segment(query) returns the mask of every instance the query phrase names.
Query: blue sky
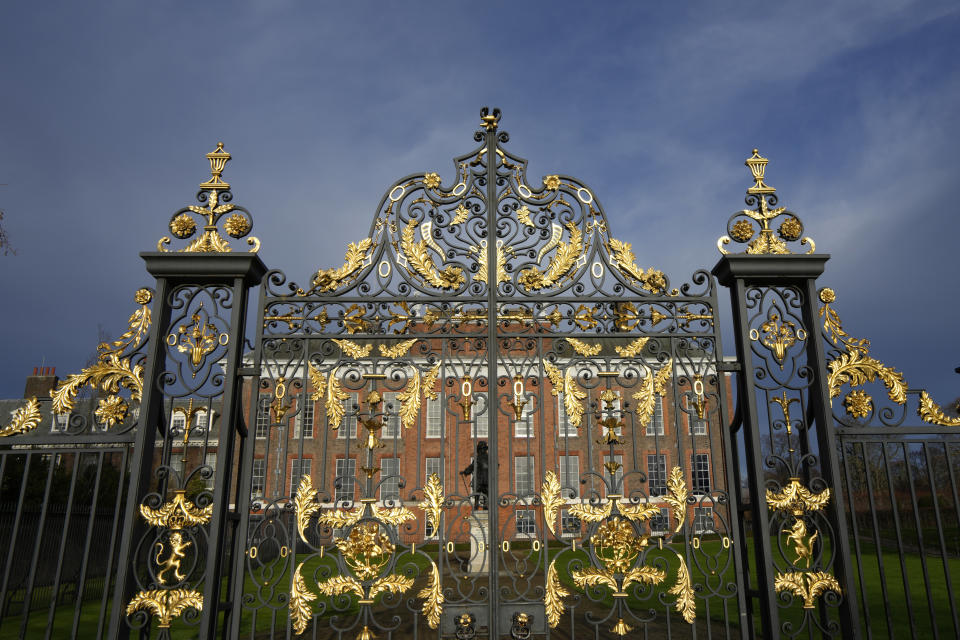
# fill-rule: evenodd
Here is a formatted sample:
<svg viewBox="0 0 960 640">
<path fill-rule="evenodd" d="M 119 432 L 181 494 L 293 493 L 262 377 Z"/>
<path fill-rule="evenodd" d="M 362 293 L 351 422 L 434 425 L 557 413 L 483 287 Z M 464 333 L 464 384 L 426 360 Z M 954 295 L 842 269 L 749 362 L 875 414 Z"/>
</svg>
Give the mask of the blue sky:
<svg viewBox="0 0 960 640">
<path fill-rule="evenodd" d="M 712 268 L 719 257 L 715 244 L 750 183 L 743 161 L 755 146 L 771 161 L 766 174 L 786 206 L 800 215 L 820 252 L 833 254 L 821 284 L 838 290 L 838 309 L 850 334 L 872 338 L 874 354 L 944 403 L 960 394 L 960 357 L 957 210 L 954 188 L 960 174 L 960 7 L 950 2 L 774 3 L 697 3 L 559 2 L 471 3 L 325 2 L 117 3 L 7 3 L 0 13 L 0 184 L 0 210 L 18 255 L 0 258 L 4 366 L 0 370 L 0 397 L 18 397 L 33 366 L 56 366 L 59 375 L 79 370 L 95 349 L 99 326 L 111 336 L 123 330 L 136 288 L 150 283 L 137 253 L 153 250 L 172 212 L 191 202 L 207 171 L 204 156 L 221 139 L 234 157 L 224 177 L 233 185 L 234 202 L 251 209 L 264 260 L 302 283 L 316 268 L 340 265 L 346 244 L 365 236 L 379 197 L 394 179 L 431 169 L 450 179 L 452 157 L 470 149 L 481 105 L 500 106 L 512 151 L 530 160 L 529 174 L 565 173 L 581 178 L 598 194 L 617 236 L 633 242 L 639 264 L 662 267 L 677 284 L 698 267 Z"/>
</svg>

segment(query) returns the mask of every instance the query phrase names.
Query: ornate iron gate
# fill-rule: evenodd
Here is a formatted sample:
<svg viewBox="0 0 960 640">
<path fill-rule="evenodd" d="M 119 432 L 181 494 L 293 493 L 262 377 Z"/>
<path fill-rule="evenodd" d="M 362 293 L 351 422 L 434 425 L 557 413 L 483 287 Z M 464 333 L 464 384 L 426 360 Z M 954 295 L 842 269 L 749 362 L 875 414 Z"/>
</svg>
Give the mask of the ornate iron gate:
<svg viewBox="0 0 960 640">
<path fill-rule="evenodd" d="M 157 287 L 139 292 L 129 332 L 103 350 L 98 363 L 63 382 L 51 399 L 54 413 L 65 413 L 84 384 L 101 389 L 91 420 L 70 423 L 80 445 L 40 433 L 41 405 L 30 401 L 0 433 L 15 447 L 98 447 L 101 468 L 110 445 L 134 444 L 122 516 L 99 617 L 104 626 L 108 591 L 113 590 L 109 636 L 269 638 L 478 637 L 859 637 L 873 633 L 868 543 L 876 552 L 885 605 L 894 601 L 879 518 L 911 505 L 918 524 L 927 511 L 935 515 L 939 558 L 946 580 L 948 620 L 958 632 L 951 522 L 959 519 L 956 426 L 925 393 L 916 392 L 922 419 L 935 427 L 911 430 L 865 391 L 877 380 L 894 404 L 906 406 L 909 393 L 899 374 L 870 357 L 865 343 L 843 333 L 830 290 L 815 288 L 828 256 L 791 254 L 796 245 L 814 251 L 798 217 L 780 206 L 764 175 L 766 160 L 756 152 L 746 161 L 755 181 L 717 246 L 745 243 L 747 248 L 674 288 L 660 270 L 638 266 L 631 244 L 615 236 L 594 193 L 575 178 L 556 174 L 531 182 L 524 160 L 508 152 L 497 112 L 484 109 L 474 150 L 455 159 L 452 179 L 430 171 L 400 179 L 383 196 L 367 237 L 349 245 L 342 267 L 320 270 L 302 286 L 263 266 L 253 237 L 251 253 L 232 253 L 228 238 L 248 238 L 253 217 L 231 202 L 223 145 L 208 155 L 213 177 L 201 185 L 199 204 L 176 211 L 168 227 L 183 248 L 173 253 L 169 237 L 144 257 Z M 21 453 L 0 450 L 1 508 L 19 493 L 0 602 L 0 635 L 8 629 L 12 593 L 25 635 L 37 580 L 33 569 L 22 593 L 8 586 L 29 483 L 12 480 Z M 896 538 L 908 609 L 914 611 L 907 576 L 912 544 L 919 545 L 932 634 L 945 633 L 922 526 L 915 539 L 897 519 Z M 732 293 L 737 358 L 723 359 L 717 311 L 718 283 Z M 249 294 L 261 285 L 253 330 L 247 331 Z M 81 630 L 82 597 L 73 608 L 72 635 Z M 58 598 L 49 601 L 48 636 L 53 633 Z M 831 410 L 845 383 L 844 415 Z M 930 434 L 954 438 L 933 445 Z M 899 633 L 891 615 L 885 630 Z"/>
</svg>

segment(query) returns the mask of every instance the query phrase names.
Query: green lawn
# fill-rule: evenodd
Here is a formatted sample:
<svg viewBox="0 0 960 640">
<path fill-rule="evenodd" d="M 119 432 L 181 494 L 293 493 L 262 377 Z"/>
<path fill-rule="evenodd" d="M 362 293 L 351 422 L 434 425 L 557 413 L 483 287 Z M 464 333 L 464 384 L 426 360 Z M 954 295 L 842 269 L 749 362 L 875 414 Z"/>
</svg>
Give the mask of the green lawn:
<svg viewBox="0 0 960 640">
<path fill-rule="evenodd" d="M 957 637 L 950 612 L 944 563 L 941 558 L 926 558 L 929 585 L 925 581 L 920 555 L 911 553 L 902 555 L 886 548 L 878 558 L 875 546 L 861 542 L 862 562 L 857 577 L 857 596 L 874 638 L 932 638 L 934 625 L 942 637 Z M 243 604 L 240 625 L 246 638 L 254 628 L 257 635 L 268 635 L 272 629 L 284 636 L 289 612 L 285 600 L 291 572 L 297 561 L 304 561 L 302 574 L 309 588 L 316 593 L 316 579 L 338 574 L 334 560 L 329 556 L 321 558 L 314 554 L 302 554 L 297 558 L 278 558 L 267 566 L 268 572 L 246 577 L 245 592 L 253 597 L 253 604 Z M 660 596 L 669 604 L 675 597 L 663 593 L 673 584 L 679 563 L 672 551 L 653 549 L 647 559 L 648 565 L 659 559 L 667 563 L 667 579 L 660 585 L 652 586 L 643 591 L 643 598 L 629 597 L 626 602 L 633 610 L 643 611 L 651 607 L 663 611 Z M 328 617 L 336 615 L 346 622 L 360 611 L 356 596 L 340 598 L 319 597 L 311 603 L 313 611 L 319 614 L 321 627 L 326 630 Z M 416 555 L 406 553 L 398 556 L 397 572 L 419 577 L 415 586 L 405 597 L 410 597 L 425 584 L 430 563 L 420 550 L 432 558 L 438 557 L 435 547 L 419 547 Z M 704 600 L 697 597 L 697 621 L 711 620 L 715 626 L 728 619 L 731 627 L 737 625 L 736 599 L 711 598 L 709 615 Z M 586 552 L 565 550 L 556 565 L 561 583 L 573 592 L 577 591 L 570 573 L 571 566 L 577 559 L 586 565 Z M 92 638 L 97 630 L 100 602 L 90 600 L 81 607 L 80 620 L 81 636 Z M 72 627 L 73 603 L 57 607 L 51 638 L 67 638 Z M 551 546 L 546 559 L 543 550 L 535 551 L 515 545 L 513 550 L 527 558 L 528 566 L 537 566 L 541 581 L 546 562 L 555 558 L 559 550 Z M 42 638 L 47 629 L 47 608 L 31 611 L 26 638 Z M 694 564 L 690 569 L 693 583 L 708 581 L 715 585 L 733 580 L 732 562 L 725 572 L 708 576 Z M 20 617 L 5 618 L 0 627 L 0 639 L 20 637 Z M 781 621 L 802 625 L 804 612 L 798 600 L 789 609 L 781 609 Z M 599 602 L 583 601 L 596 610 L 609 609 L 615 601 L 603 587 L 592 594 Z M 947 561 L 955 597 L 960 595 L 960 558 L 951 558 Z M 185 640 L 196 636 L 194 630 L 175 623 L 170 637 Z M 720 554 L 721 541 L 704 539 L 700 547 L 704 554 Z M 454 554 L 468 554 L 467 545 L 458 545 Z M 908 615 L 907 599 L 912 603 L 913 616 Z M 885 581 L 880 580 L 881 562 Z M 753 564 L 752 549 L 748 561 Z"/>
</svg>

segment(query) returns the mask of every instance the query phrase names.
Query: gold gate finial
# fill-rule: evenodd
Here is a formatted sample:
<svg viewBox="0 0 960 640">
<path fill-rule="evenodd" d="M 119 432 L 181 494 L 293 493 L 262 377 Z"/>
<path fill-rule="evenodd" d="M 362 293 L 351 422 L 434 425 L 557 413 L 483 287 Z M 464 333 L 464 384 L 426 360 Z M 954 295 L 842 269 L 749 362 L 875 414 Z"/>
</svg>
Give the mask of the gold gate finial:
<svg viewBox="0 0 960 640">
<path fill-rule="evenodd" d="M 802 236 L 804 227 L 798 216 L 784 207 L 777 207 L 776 189 L 764 183 L 765 169 L 769 160 L 759 154 L 758 148 L 754 148 L 750 157 L 746 159 L 744 164 L 750 169 L 754 184 L 746 190 L 746 202 L 748 206 L 755 206 L 755 209 L 745 209 L 734 213 L 727 222 L 727 234 L 717 240 L 717 247 L 722 254 L 731 253 L 723 247 L 734 241 L 741 243 L 749 243 L 744 253 L 754 255 L 793 254 L 787 243 L 799 240 L 801 245 L 809 245 L 808 254 L 815 252 L 815 244 L 811 238 Z M 775 231 L 770 224 L 777 218 L 783 219 Z"/>
<path fill-rule="evenodd" d="M 211 176 L 210 180 L 199 185 L 201 189 L 220 190 L 225 190 L 230 188 L 229 183 L 224 182 L 221 177 L 226 164 L 231 158 L 230 154 L 224 150 L 224 144 L 221 140 L 214 151 L 205 155 L 210 164 Z"/>
<path fill-rule="evenodd" d="M 216 253 L 230 252 L 232 250 L 227 239 L 221 235 L 219 226 L 221 218 L 229 214 L 222 225 L 222 230 L 228 236 L 239 239 L 248 236 L 252 228 L 252 217 L 246 209 L 231 203 L 230 185 L 221 178 L 227 162 L 231 160 L 231 154 L 224 150 L 224 142 L 217 142 L 216 150 L 206 154 L 210 166 L 211 178 L 205 182 L 200 183 L 199 201 L 203 206 L 192 205 L 182 208 L 174 214 L 169 223 L 169 230 L 175 238 L 183 240 L 193 237 L 200 230 L 194 215 L 199 216 L 203 223 L 202 230 L 199 236 L 179 251 L 183 252 Z M 170 237 L 165 236 L 157 243 L 157 250 L 163 252 L 169 251 L 166 247 L 171 241 Z M 251 252 L 256 253 L 260 246 L 259 240 L 251 235 L 246 242 L 252 247 Z"/>
<path fill-rule="evenodd" d="M 487 131 L 497 130 L 499 121 L 501 115 L 500 109 L 494 108 L 491 113 L 489 107 L 483 107 L 481 110 L 481 123 Z"/>
</svg>

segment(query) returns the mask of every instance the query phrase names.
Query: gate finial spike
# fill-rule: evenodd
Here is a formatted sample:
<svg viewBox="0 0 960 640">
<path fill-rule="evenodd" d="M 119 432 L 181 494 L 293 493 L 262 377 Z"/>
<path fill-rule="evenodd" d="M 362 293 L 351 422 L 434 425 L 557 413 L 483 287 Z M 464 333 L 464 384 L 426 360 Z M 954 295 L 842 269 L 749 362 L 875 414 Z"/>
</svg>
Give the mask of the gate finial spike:
<svg viewBox="0 0 960 640">
<path fill-rule="evenodd" d="M 481 123 L 487 131 L 495 131 L 498 127 L 499 120 L 501 115 L 499 108 L 494 108 L 491 113 L 489 107 L 483 107 L 481 110 Z"/>
</svg>

